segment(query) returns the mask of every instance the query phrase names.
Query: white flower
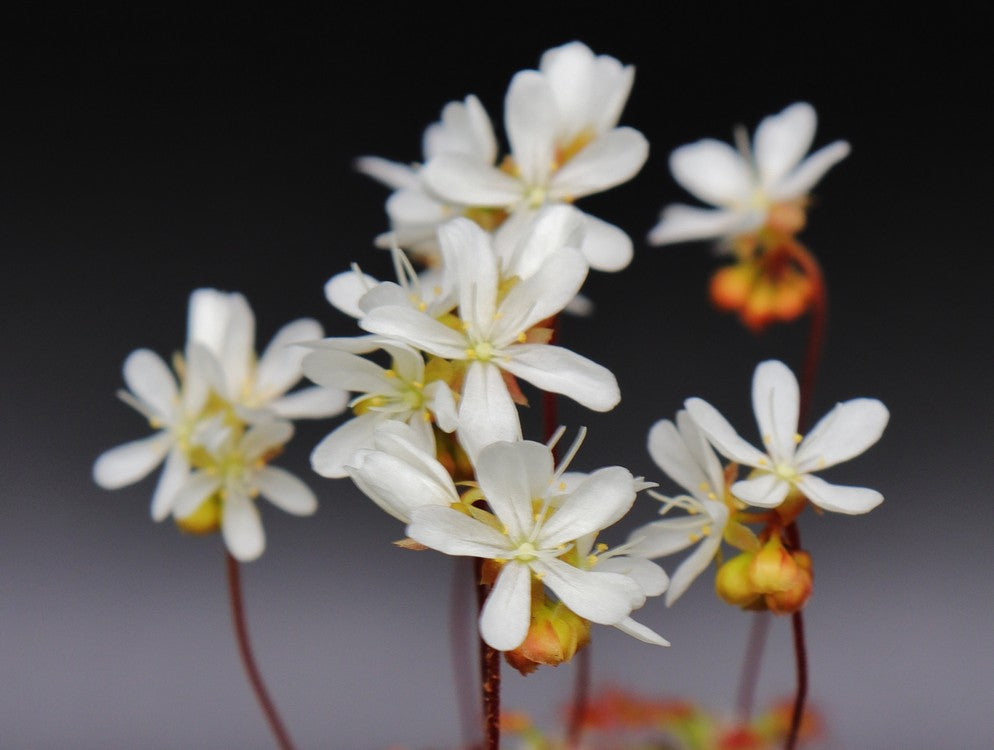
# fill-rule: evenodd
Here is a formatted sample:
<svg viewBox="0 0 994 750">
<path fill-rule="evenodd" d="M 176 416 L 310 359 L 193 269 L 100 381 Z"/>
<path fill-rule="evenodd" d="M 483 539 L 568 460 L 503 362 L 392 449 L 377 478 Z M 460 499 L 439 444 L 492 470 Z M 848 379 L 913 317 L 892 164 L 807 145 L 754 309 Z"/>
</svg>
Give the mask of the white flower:
<svg viewBox="0 0 994 750">
<path fill-rule="evenodd" d="M 428 160 L 420 175 L 432 192 L 452 203 L 501 209 L 513 214 L 499 231 L 522 232 L 518 222 L 531 223 L 535 210 L 548 203 L 566 203 L 617 186 L 637 174 L 648 156 L 648 145 L 641 133 L 629 127 L 615 127 L 631 87 L 634 70 L 605 55 L 596 57 L 585 45 L 576 42 L 545 52 L 539 70 L 521 71 L 513 77 L 505 101 L 505 127 L 511 149 L 510 158 L 500 169 L 463 153 L 443 152 Z M 632 255 L 631 241 L 621 229 L 586 214 L 583 253 L 592 268 L 614 272 L 628 265 Z"/>
<path fill-rule="evenodd" d="M 351 462 L 345 469 L 359 489 L 390 515 L 406 523 L 410 523 L 413 509 L 426 505 L 450 506 L 461 502 L 450 475 L 434 456 L 421 449 L 418 435 L 407 425 L 396 420 L 379 424 L 375 429 L 370 448 L 358 450 L 353 456 Z"/>
<path fill-rule="evenodd" d="M 123 373 L 129 391 L 119 391 L 119 397 L 147 418 L 150 424 L 157 432 L 149 437 L 133 441 L 104 452 L 93 465 L 93 476 L 98 485 L 107 489 L 116 489 L 139 481 L 165 460 L 165 466 L 153 495 L 151 514 L 154 520 L 161 521 L 169 515 L 173 495 L 189 473 L 189 463 L 186 450 L 208 395 L 207 384 L 201 373 L 196 353 L 185 362 L 181 387 L 163 359 L 149 349 L 133 351 L 124 362 Z"/>
<path fill-rule="evenodd" d="M 460 207 L 451 205 L 431 192 L 421 179 L 422 166 L 401 164 L 376 157 L 362 157 L 356 161 L 356 169 L 395 190 L 387 201 L 386 208 L 392 230 L 377 238 L 377 246 L 388 247 L 395 244 L 431 258 L 437 253 L 436 232 L 438 225 L 463 211 Z M 497 155 L 497 143 L 488 115 L 477 98 L 471 95 L 462 102 L 450 102 L 442 109 L 441 120 L 427 127 L 423 139 L 423 154 L 426 161 L 441 153 L 453 153 L 486 167 L 493 165 Z"/>
<path fill-rule="evenodd" d="M 747 144 L 741 144 L 744 154 L 725 143 L 714 139 L 705 139 L 677 148 L 670 156 L 670 168 L 675 180 L 698 199 L 718 208 L 711 210 L 680 204 L 671 205 L 664 210 L 660 221 L 649 234 L 649 242 L 659 245 L 697 239 L 730 237 L 758 229 L 765 224 L 772 208 L 780 204 L 802 199 L 830 168 L 850 153 L 850 145 L 844 141 L 836 141 L 805 158 L 813 140 L 817 119 L 812 105 L 799 101 L 778 114 L 766 117 L 757 128 L 750 154 Z"/>
<path fill-rule="evenodd" d="M 262 552 L 265 545 L 264 533 L 254 498 L 260 493 L 276 506 L 289 513 L 302 516 L 313 514 L 317 507 L 316 497 L 303 482 L 285 470 L 265 464 L 267 457 L 290 439 L 294 430 L 290 423 L 274 420 L 255 425 L 239 437 L 219 419 L 203 439 L 203 448 L 210 455 L 206 465 L 191 474 L 177 491 L 173 499 L 173 514 L 179 521 L 189 517 L 214 496 L 220 504 L 221 529 L 228 551 L 240 561 L 255 560 Z"/>
<path fill-rule="evenodd" d="M 191 295 L 188 319 L 188 347 L 201 346 L 208 354 L 205 365 L 207 377 L 219 396 L 241 412 L 244 418 L 258 419 L 273 415 L 289 419 L 329 417 L 339 413 L 346 407 L 347 392 L 319 387 L 304 388 L 287 396 L 287 392 L 302 378 L 301 363 L 308 350 L 298 344 L 323 338 L 323 330 L 318 322 L 308 319 L 299 319 L 281 328 L 257 361 L 254 347 L 255 319 L 246 299 L 239 293 L 226 293 L 211 289 L 198 289 Z"/>
<path fill-rule="evenodd" d="M 613 524 L 628 511 L 635 499 L 635 480 L 627 470 L 616 466 L 596 470 L 565 496 L 559 480 L 565 465 L 555 471 L 550 448 L 532 441 L 494 443 L 481 450 L 476 463 L 478 484 L 497 521 L 493 525 L 446 506 L 426 505 L 413 509 L 407 535 L 416 541 L 447 554 L 471 556 L 494 560 L 503 564 L 480 615 L 480 635 L 491 647 L 507 652 L 523 642 L 529 628 L 532 580 L 540 580 L 574 613 L 593 622 L 618 626 L 627 620 L 632 610 L 644 604 L 646 593 L 630 575 L 581 569 L 560 559 L 578 539 Z"/>
<path fill-rule="evenodd" d="M 375 334 L 399 340 L 441 358 L 467 363 L 459 408 L 458 436 L 471 458 L 486 444 L 500 440 L 513 440 L 521 437 L 517 411 L 504 379 L 504 371 L 548 391 L 563 394 L 592 409 L 607 412 L 621 399 L 616 380 L 608 370 L 564 348 L 527 342 L 527 330 L 560 311 L 573 298 L 585 279 L 587 266 L 579 252 L 567 247 L 549 255 L 533 275 L 513 285 L 502 297 L 497 260 L 488 235 L 473 222 L 457 218 L 439 229 L 439 237 L 446 263 L 457 279 L 459 302 L 459 329 L 453 328 L 410 306 L 378 306 L 360 321 L 360 327 Z"/>
<path fill-rule="evenodd" d="M 404 344 L 375 337 L 361 337 L 353 339 L 329 339 L 312 345 L 313 350 L 304 359 L 303 368 L 306 375 L 315 382 L 330 388 L 358 392 L 350 404 L 357 416 L 341 424 L 317 445 L 311 455 L 312 468 L 322 476 L 335 478 L 347 476 L 346 466 L 358 450 L 372 446 L 375 428 L 388 419 L 406 422 L 412 430 L 412 438 L 421 450 L 434 453 L 435 447 L 432 419 L 445 433 L 456 429 L 456 409 L 453 395 L 448 385 L 442 381 L 425 382 L 425 365 L 422 355 Z M 384 349 L 391 356 L 391 366 L 388 370 L 358 355 L 371 352 L 377 349 Z"/>
<path fill-rule="evenodd" d="M 753 467 L 755 477 L 732 484 L 731 492 L 748 505 L 765 508 L 776 507 L 782 503 L 793 485 L 816 506 L 825 510 L 853 514 L 866 513 L 883 500 L 881 493 L 865 488 L 834 485 L 814 476 L 812 472 L 832 466 L 861 454 L 880 438 L 889 418 L 887 408 L 879 400 L 860 398 L 837 404 L 803 439 L 797 432 L 799 397 L 798 383 L 792 372 L 781 362 L 772 360 L 761 363 L 755 371 L 752 388 L 752 403 L 766 452 L 758 450 L 742 439 L 713 406 L 698 398 L 689 399 L 685 406 L 697 425 L 719 452 L 737 463 Z"/>
<path fill-rule="evenodd" d="M 725 481 L 721 465 L 711 448 L 686 411 L 680 410 L 675 424 L 668 420 L 660 420 L 651 428 L 648 439 L 648 451 L 657 465 L 691 495 L 671 499 L 650 492 L 664 503 L 659 515 L 664 515 L 673 508 L 684 509 L 688 515 L 651 522 L 633 531 L 629 537 L 629 550 L 632 554 L 652 558 L 670 555 L 699 543 L 698 548 L 682 562 L 673 574 L 667 593 L 666 603 L 668 607 L 684 593 L 695 578 L 705 570 L 718 551 L 729 516 L 728 509 L 722 500 L 725 489 Z"/>
</svg>

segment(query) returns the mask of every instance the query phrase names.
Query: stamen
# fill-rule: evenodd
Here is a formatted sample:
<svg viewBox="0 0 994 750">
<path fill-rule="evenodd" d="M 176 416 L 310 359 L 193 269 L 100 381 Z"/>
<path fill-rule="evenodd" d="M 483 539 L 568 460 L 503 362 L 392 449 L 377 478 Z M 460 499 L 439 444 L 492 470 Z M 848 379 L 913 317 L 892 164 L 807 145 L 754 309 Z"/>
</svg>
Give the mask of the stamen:
<svg viewBox="0 0 994 750">
<path fill-rule="evenodd" d="M 579 428 L 577 436 L 561 461 L 555 472 L 554 478 L 559 479 L 566 470 L 577 453 L 587 434 L 587 428 L 583 426 Z"/>
</svg>

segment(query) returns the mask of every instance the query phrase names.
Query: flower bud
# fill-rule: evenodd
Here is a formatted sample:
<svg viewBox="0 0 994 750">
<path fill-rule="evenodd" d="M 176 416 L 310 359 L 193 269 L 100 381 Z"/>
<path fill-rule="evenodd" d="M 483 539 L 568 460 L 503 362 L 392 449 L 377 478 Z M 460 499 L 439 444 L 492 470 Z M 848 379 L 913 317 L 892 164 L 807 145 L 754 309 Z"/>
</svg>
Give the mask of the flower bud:
<svg viewBox="0 0 994 750">
<path fill-rule="evenodd" d="M 799 575 L 799 567 L 791 555 L 784 547 L 778 534 L 773 534 L 754 558 L 748 568 L 748 577 L 755 591 L 764 594 L 768 594 L 787 591 L 794 587 Z"/>
<path fill-rule="evenodd" d="M 578 650 L 589 643 L 589 622 L 577 615 L 560 602 L 550 603 L 542 593 L 537 597 L 533 596 L 530 627 L 524 641 L 516 649 L 504 653 L 508 663 L 523 675 L 531 674 L 539 665 L 555 666 L 570 660 Z"/>
<path fill-rule="evenodd" d="M 715 584 L 716 591 L 720 598 L 730 604 L 745 607 L 751 605 L 760 595 L 751 582 L 749 575 L 749 569 L 757 553 L 744 552 L 729 560 L 719 567 L 716 575 Z"/>
<path fill-rule="evenodd" d="M 809 553 L 802 551 L 798 551 L 790 554 L 797 567 L 797 576 L 792 586 L 785 590 L 768 594 L 764 597 L 767 607 L 776 614 L 789 614 L 800 610 L 811 595 L 813 584 L 812 562 Z"/>
</svg>

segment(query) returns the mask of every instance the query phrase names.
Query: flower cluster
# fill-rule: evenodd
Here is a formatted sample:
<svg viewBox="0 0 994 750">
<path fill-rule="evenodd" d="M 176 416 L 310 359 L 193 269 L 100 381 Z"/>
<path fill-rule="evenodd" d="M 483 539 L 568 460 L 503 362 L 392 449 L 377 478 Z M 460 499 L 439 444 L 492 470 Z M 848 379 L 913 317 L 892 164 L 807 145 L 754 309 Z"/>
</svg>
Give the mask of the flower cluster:
<svg viewBox="0 0 994 750">
<path fill-rule="evenodd" d="M 316 511 L 316 498 L 303 482 L 284 470 L 268 464 L 294 433 L 290 419 L 327 417 L 338 413 L 345 407 L 346 393 L 317 386 L 287 393 L 302 378 L 301 362 L 307 350 L 297 345 L 323 336 L 319 323 L 304 318 L 283 326 L 258 360 L 254 350 L 255 320 L 244 296 L 200 288 L 190 295 L 186 351 L 174 357 L 173 370 L 156 354 L 144 348 L 131 353 L 124 363 L 124 379 L 129 389 L 118 395 L 146 418 L 156 433 L 102 453 L 92 467 L 96 483 L 111 490 L 137 482 L 165 462 L 153 496 L 151 515 L 158 522 L 172 515 L 183 530 L 203 534 L 220 528 L 230 554 L 242 561 L 258 558 L 265 546 L 264 535 L 254 499 L 259 493 L 286 512 L 305 516 Z"/>
</svg>

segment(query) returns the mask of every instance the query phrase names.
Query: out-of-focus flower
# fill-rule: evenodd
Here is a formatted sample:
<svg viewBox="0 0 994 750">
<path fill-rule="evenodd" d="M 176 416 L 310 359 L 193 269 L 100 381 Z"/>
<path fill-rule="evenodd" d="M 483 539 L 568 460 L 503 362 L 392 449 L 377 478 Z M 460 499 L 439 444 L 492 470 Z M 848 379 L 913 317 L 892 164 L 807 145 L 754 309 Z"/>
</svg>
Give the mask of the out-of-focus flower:
<svg viewBox="0 0 994 750">
<path fill-rule="evenodd" d="M 560 311 L 574 297 L 586 277 L 587 266 L 577 250 L 564 246 L 548 256 L 528 279 L 502 281 L 490 237 L 475 224 L 465 219 L 455 219 L 439 229 L 439 236 L 448 269 L 455 275 L 459 298 L 458 317 L 444 323 L 411 306 L 389 305 L 377 306 L 361 319 L 360 326 L 373 334 L 398 340 L 435 356 L 455 362 L 464 368 L 457 434 L 472 459 L 484 445 L 500 440 L 514 440 L 521 437 L 518 415 L 508 384 L 508 376 L 519 377 L 549 392 L 564 394 L 593 410 L 608 411 L 621 399 L 616 380 L 606 368 L 561 347 L 530 341 L 529 330 Z"/>
<path fill-rule="evenodd" d="M 631 87 L 634 71 L 608 56 L 595 56 L 584 44 L 575 42 L 545 52 L 538 70 L 521 71 L 513 77 L 505 101 L 505 127 L 512 152 L 498 168 L 470 154 L 448 151 L 437 154 L 425 164 L 420 176 L 431 191 L 450 203 L 505 212 L 510 218 L 498 231 L 522 235 L 533 219 L 536 210 L 547 204 L 566 203 L 616 186 L 636 175 L 648 156 L 648 144 L 640 132 L 628 127 L 616 127 Z M 631 239 L 617 227 L 585 214 L 584 241 L 580 249 L 591 268 L 613 272 L 627 266 L 632 256 Z"/>
<path fill-rule="evenodd" d="M 198 469 L 191 474 L 179 488 L 173 499 L 173 512 L 181 526 L 195 532 L 214 531 L 219 523 L 226 546 L 232 555 L 242 562 L 256 559 L 264 549 L 265 539 L 261 521 L 254 500 L 260 494 L 286 512 L 301 516 L 313 514 L 318 505 L 314 494 L 301 480 L 285 470 L 268 465 L 268 460 L 280 451 L 293 434 L 292 424 L 274 419 L 255 425 L 239 436 L 238 432 L 218 419 L 203 437 Z"/>
<path fill-rule="evenodd" d="M 426 505 L 413 509 L 407 536 L 426 546 L 448 554 L 480 557 L 500 568 L 480 616 L 481 637 L 494 648 L 504 651 L 515 649 L 525 640 L 529 630 L 533 584 L 540 580 L 570 611 L 589 621 L 617 626 L 647 599 L 642 586 L 627 574 L 584 569 L 565 561 L 577 540 L 615 523 L 628 511 L 635 499 L 635 480 L 627 470 L 616 466 L 594 471 L 570 491 L 560 479 L 566 465 L 555 468 L 550 448 L 530 441 L 492 443 L 481 450 L 475 463 L 479 488 L 493 515 L 480 517 L 437 505 Z"/>
<path fill-rule="evenodd" d="M 805 438 L 798 434 L 799 388 L 793 373 L 781 361 L 769 360 L 756 367 L 752 388 L 752 403 L 766 452 L 758 450 L 742 439 L 714 407 L 699 398 L 689 399 L 685 405 L 693 420 L 719 452 L 735 462 L 754 468 L 753 476 L 732 484 L 731 491 L 735 496 L 751 506 L 771 509 L 782 504 L 793 486 L 815 505 L 825 510 L 853 514 L 865 513 L 877 506 L 883 498 L 879 492 L 865 488 L 833 485 L 817 477 L 812 473 L 860 455 L 880 438 L 889 418 L 889 412 L 879 400 L 860 398 L 840 403 L 818 422 Z"/>
<path fill-rule="evenodd" d="M 792 235 L 804 226 L 807 194 L 828 169 L 849 154 L 850 148 L 846 141 L 836 141 L 805 158 L 813 140 L 817 119 L 815 109 L 809 104 L 799 101 L 778 114 L 766 117 L 757 128 L 751 150 L 744 135 L 738 139 L 740 150 L 716 139 L 704 139 L 678 148 L 670 156 L 670 169 L 677 182 L 697 198 L 717 208 L 707 209 L 680 204 L 669 205 L 649 235 L 650 243 L 659 245 L 698 239 L 729 238 L 766 229 L 776 234 Z"/>
</svg>

